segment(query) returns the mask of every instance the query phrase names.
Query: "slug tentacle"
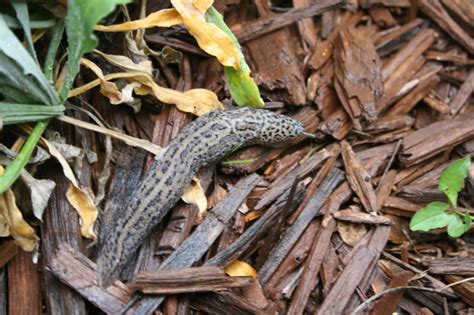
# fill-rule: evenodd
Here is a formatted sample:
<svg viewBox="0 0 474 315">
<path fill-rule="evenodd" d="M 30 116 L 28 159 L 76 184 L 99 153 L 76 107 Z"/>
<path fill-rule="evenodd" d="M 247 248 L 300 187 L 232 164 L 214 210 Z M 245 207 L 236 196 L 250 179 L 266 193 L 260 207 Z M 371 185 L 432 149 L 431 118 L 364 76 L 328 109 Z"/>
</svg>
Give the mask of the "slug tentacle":
<svg viewBox="0 0 474 315">
<path fill-rule="evenodd" d="M 123 268 L 153 229 L 179 200 L 187 186 L 191 183 L 191 179 L 200 168 L 223 158 L 235 147 L 248 145 L 253 143 L 268 144 L 289 140 L 296 137 L 304 132 L 304 128 L 301 123 L 289 117 L 264 110 L 249 108 L 239 108 L 225 111 L 213 111 L 198 118 L 184 128 L 162 153 L 134 192 L 130 201 L 121 210 L 119 218 L 106 237 L 99 251 L 97 266 L 99 275 L 98 280 L 101 285 L 108 286 L 116 279 Z"/>
</svg>

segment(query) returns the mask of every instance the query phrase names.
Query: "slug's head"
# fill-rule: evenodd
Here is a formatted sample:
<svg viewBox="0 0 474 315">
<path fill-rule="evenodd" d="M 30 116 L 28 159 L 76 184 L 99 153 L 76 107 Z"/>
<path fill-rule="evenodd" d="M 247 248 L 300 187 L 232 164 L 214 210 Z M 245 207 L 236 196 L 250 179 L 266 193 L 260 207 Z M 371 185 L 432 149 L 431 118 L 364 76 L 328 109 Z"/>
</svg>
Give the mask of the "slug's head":
<svg viewBox="0 0 474 315">
<path fill-rule="evenodd" d="M 302 123 L 285 115 L 277 114 L 267 110 L 257 109 L 246 107 L 233 110 L 233 115 L 235 115 L 235 119 L 233 119 L 233 127 L 236 132 L 245 137 L 245 141 L 252 143 L 270 144 L 290 140 L 304 133 L 304 127 Z"/>
</svg>

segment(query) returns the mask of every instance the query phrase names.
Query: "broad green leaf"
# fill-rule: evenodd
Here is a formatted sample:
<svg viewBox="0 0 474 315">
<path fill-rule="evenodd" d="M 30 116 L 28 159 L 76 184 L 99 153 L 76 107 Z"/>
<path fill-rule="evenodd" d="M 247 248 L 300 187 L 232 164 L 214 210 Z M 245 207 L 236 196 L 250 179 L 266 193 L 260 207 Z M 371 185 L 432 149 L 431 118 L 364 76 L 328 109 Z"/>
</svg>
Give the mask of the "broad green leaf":
<svg viewBox="0 0 474 315">
<path fill-rule="evenodd" d="M 237 48 L 239 52 L 240 64 L 240 69 L 237 70 L 232 67 L 224 67 L 224 72 L 228 82 L 231 95 L 236 104 L 243 106 L 263 106 L 264 104 L 262 99 L 261 99 L 258 87 L 250 75 L 250 69 L 246 62 L 240 46 L 234 34 L 233 34 L 225 23 L 221 14 L 211 6 L 206 12 L 206 21 L 213 23 L 228 35 L 231 39 L 233 43 Z"/>
<path fill-rule="evenodd" d="M 464 184 L 464 180 L 467 176 L 468 170 L 471 163 L 470 155 L 466 157 L 457 161 L 453 163 L 442 172 L 439 183 L 439 190 L 445 193 L 448 199 L 453 206 L 456 206 L 458 194 L 462 189 Z"/>
<path fill-rule="evenodd" d="M 442 228 L 449 224 L 451 220 L 451 215 L 445 211 L 450 207 L 447 203 L 441 202 L 432 202 L 425 207 L 416 212 L 416 213 L 412 218 L 410 222 L 410 229 L 413 231 L 427 231 L 438 228 Z"/>
<path fill-rule="evenodd" d="M 68 4 L 66 22 L 66 31 L 68 39 L 68 50 L 67 73 L 64 85 L 60 93 L 61 99 L 65 99 L 76 75 L 79 71 L 80 64 L 80 60 L 85 53 L 94 49 L 97 44 L 97 40 L 93 32 L 96 25 L 100 20 L 111 12 L 117 4 L 124 4 L 130 2 L 130 0 L 69 0 Z"/>
<path fill-rule="evenodd" d="M 20 91 L 36 101 L 35 103 L 49 105 L 55 105 L 59 104 L 59 99 L 55 90 L 47 81 L 41 70 L 36 62 L 11 30 L 6 25 L 2 14 L 0 17 L 0 93 L 5 93 L 4 91 L 12 88 Z"/>
<path fill-rule="evenodd" d="M 449 236 L 456 238 L 461 236 L 465 231 L 465 226 L 461 216 L 455 213 L 451 213 L 450 216 L 450 221 L 447 227 L 447 231 Z"/>
</svg>

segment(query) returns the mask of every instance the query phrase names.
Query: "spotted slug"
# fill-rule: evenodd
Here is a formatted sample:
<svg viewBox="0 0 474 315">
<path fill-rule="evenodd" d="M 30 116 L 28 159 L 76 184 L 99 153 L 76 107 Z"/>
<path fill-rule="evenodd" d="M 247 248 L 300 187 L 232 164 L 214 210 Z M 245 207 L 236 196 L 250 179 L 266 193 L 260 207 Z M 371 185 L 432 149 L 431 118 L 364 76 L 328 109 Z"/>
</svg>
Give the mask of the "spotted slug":
<svg viewBox="0 0 474 315">
<path fill-rule="evenodd" d="M 133 193 L 130 200 L 120 213 L 119 218 L 110 229 L 97 255 L 98 282 L 105 287 L 112 283 L 152 230 L 178 201 L 196 173 L 201 167 L 218 161 L 224 157 L 236 146 L 243 146 L 251 144 L 269 144 L 288 140 L 304 133 L 304 127 L 300 122 L 289 117 L 264 110 L 245 107 L 223 111 L 215 110 L 198 118 L 184 128 L 170 143 L 157 158 L 151 168 Z"/>
</svg>

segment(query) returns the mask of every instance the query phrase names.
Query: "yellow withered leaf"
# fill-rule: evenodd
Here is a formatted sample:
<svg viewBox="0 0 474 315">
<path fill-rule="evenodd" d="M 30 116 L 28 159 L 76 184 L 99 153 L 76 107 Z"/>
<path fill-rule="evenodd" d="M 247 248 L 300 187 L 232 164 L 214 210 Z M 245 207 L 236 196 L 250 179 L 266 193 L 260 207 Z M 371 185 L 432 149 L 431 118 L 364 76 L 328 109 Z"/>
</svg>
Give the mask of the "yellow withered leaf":
<svg viewBox="0 0 474 315">
<path fill-rule="evenodd" d="M 182 198 L 183 201 L 189 204 L 193 204 L 197 206 L 199 210 L 199 214 L 202 215 L 207 209 L 207 199 L 205 195 L 205 193 L 201 185 L 199 180 L 195 176 L 192 181 L 190 186 L 188 186 L 183 195 Z"/>
<path fill-rule="evenodd" d="M 117 32 L 134 30 L 155 27 L 168 27 L 184 23 L 181 16 L 175 9 L 165 9 L 153 13 L 142 19 L 136 20 L 114 25 L 107 26 L 103 25 L 96 25 L 95 30 L 105 32 Z"/>
<path fill-rule="evenodd" d="M 257 271 L 250 265 L 248 263 L 241 261 L 237 260 L 235 261 L 234 261 L 224 268 L 224 272 L 230 276 L 234 277 L 241 276 L 248 276 L 253 278 L 256 279 L 257 275 Z"/>
<path fill-rule="evenodd" d="M 191 35 L 193 35 L 201 48 L 209 54 L 215 56 L 222 65 L 235 68 L 236 69 L 240 69 L 240 58 L 238 49 L 227 34 L 214 24 L 206 22 L 205 17 L 205 13 L 210 6 L 212 5 L 213 1 L 205 0 L 170 0 L 173 6 L 181 16 L 183 23 Z"/>
<path fill-rule="evenodd" d="M 211 91 L 204 89 L 193 89 L 185 92 L 181 92 L 166 88 L 161 87 L 156 84 L 150 76 L 140 72 L 126 72 L 122 73 L 115 73 L 103 76 L 103 80 L 110 80 L 120 78 L 126 78 L 131 82 L 136 82 L 141 83 L 140 86 L 134 88 L 135 93 L 139 95 L 146 95 L 152 92 L 158 100 L 164 103 L 176 105 L 179 110 L 200 116 L 214 109 L 223 109 L 224 107 L 219 101 L 216 95 Z M 97 79 L 70 91 L 68 97 L 72 97 L 80 94 L 100 84 L 101 80 Z"/>
<path fill-rule="evenodd" d="M 2 236 L 11 235 L 13 238 L 22 249 L 29 252 L 33 251 L 36 247 L 39 240 L 38 236 L 35 234 L 35 230 L 25 221 L 21 212 L 16 204 L 15 197 L 12 191 L 9 189 L 0 195 L 0 217 L 2 217 L 1 222 L 3 221 L 2 232 Z M 4 169 L 0 165 L 0 175 L 3 174 Z M 5 228 L 4 223 L 8 224 L 8 229 Z"/>
<path fill-rule="evenodd" d="M 85 190 L 81 188 L 71 168 L 66 160 L 53 144 L 45 139 L 41 139 L 47 147 L 50 154 L 56 158 L 61 165 L 66 178 L 70 181 L 70 185 L 66 194 L 66 197 L 68 201 L 74 208 L 80 216 L 81 226 L 81 234 L 85 237 L 95 241 L 97 237 L 93 230 L 94 224 L 98 215 L 98 211 L 94 204 L 93 200 Z"/>
</svg>

